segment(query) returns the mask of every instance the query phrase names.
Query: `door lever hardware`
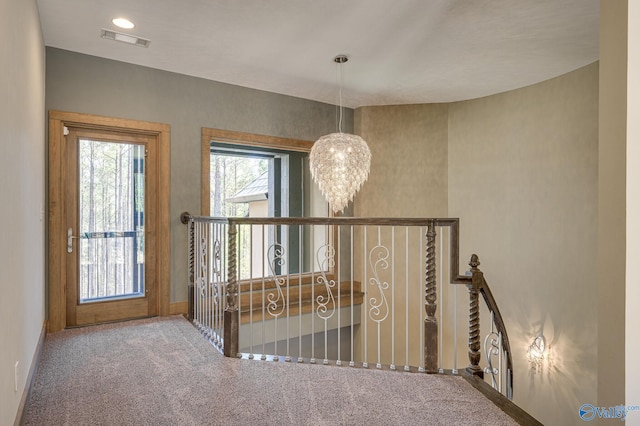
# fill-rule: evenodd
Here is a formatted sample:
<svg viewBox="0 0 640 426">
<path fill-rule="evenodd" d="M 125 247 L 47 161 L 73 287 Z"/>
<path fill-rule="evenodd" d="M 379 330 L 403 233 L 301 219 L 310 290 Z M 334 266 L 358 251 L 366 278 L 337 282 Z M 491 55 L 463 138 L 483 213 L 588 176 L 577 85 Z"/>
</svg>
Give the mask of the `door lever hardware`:
<svg viewBox="0 0 640 426">
<path fill-rule="evenodd" d="M 73 251 L 73 239 L 78 239 L 81 237 L 75 236 L 74 237 L 73 232 L 72 228 L 68 228 L 67 233 L 67 251 L 68 253 L 72 253 Z"/>
</svg>

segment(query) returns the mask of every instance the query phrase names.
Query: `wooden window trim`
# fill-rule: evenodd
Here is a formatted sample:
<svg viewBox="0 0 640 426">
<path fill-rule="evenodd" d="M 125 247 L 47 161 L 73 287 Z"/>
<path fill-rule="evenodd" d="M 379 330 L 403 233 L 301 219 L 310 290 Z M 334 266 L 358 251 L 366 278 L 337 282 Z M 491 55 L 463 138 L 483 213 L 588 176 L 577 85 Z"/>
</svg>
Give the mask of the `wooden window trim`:
<svg viewBox="0 0 640 426">
<path fill-rule="evenodd" d="M 201 188 L 201 216 L 210 216 L 210 157 L 211 141 L 226 143 L 245 146 L 275 149 L 299 152 L 310 152 L 314 142 L 305 140 L 293 139 L 241 132 L 210 128 L 202 128 L 201 147 L 201 171 L 202 175 Z M 335 279 L 335 273 L 338 269 L 338 259 L 336 259 L 334 268 L 330 271 L 327 270 L 329 279 Z M 251 280 L 239 280 L 239 284 L 241 288 L 246 287 Z M 337 226 L 332 231 L 333 237 L 333 241 L 337 241 L 338 233 Z M 310 282 L 312 274 L 305 274 L 305 280 Z M 328 211 L 329 215 L 333 213 Z"/>
<path fill-rule="evenodd" d="M 269 136 L 210 128 L 202 128 L 201 159 L 202 181 L 201 186 L 202 190 L 201 195 L 201 214 L 204 216 L 210 216 L 210 183 L 209 179 L 210 173 L 210 144 L 212 140 L 219 142 L 245 146 L 277 149 L 300 152 L 310 152 L 313 145 L 310 141 Z"/>
</svg>

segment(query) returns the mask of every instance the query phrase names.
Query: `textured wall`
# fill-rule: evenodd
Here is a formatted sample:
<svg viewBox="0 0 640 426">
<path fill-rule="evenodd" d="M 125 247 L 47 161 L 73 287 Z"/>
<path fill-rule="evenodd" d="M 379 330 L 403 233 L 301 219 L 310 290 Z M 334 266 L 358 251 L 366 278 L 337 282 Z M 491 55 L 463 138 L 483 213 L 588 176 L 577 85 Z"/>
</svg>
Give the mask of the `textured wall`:
<svg viewBox="0 0 640 426">
<path fill-rule="evenodd" d="M 355 197 L 354 216 L 441 217 L 447 216 L 447 104 L 431 104 L 426 105 L 380 106 L 358 108 L 355 114 L 355 131 L 368 142 L 372 155 L 371 169 L 369 178 Z"/>
<path fill-rule="evenodd" d="M 200 166 L 201 128 L 206 127 L 315 141 L 324 134 L 336 131 L 335 106 L 201 79 L 47 47 L 47 89 L 46 108 L 51 109 L 166 123 L 171 127 L 171 302 L 186 300 L 186 250 L 187 246 L 186 227 L 179 222 L 179 214 L 185 210 L 194 213 L 200 213 L 200 189 L 201 185 Z M 353 112 L 347 108 L 345 130 L 351 131 Z"/>
<path fill-rule="evenodd" d="M 483 271 L 505 318 L 514 358 L 515 382 L 514 401 L 545 424 L 572 424 L 578 422 L 577 409 L 583 403 L 596 401 L 597 341 L 597 302 L 598 122 L 598 64 L 594 63 L 571 73 L 533 86 L 485 98 L 451 104 L 449 110 L 449 215 L 461 218 L 461 253 L 475 252 L 479 254 Z M 526 358 L 526 350 L 538 332 L 543 332 L 551 349 L 550 357 L 538 371 L 531 370 Z"/>
<path fill-rule="evenodd" d="M 0 425 L 13 425 L 44 320 L 45 238 L 45 177 L 44 90 L 45 72 L 44 47 L 35 0 L 10 1 L 0 0 L 0 73 L 0 192 L 2 199 L 0 206 L 0 270 L 2 293 L 0 300 Z M 14 365 L 18 361 L 18 390 L 14 391 Z"/>
</svg>

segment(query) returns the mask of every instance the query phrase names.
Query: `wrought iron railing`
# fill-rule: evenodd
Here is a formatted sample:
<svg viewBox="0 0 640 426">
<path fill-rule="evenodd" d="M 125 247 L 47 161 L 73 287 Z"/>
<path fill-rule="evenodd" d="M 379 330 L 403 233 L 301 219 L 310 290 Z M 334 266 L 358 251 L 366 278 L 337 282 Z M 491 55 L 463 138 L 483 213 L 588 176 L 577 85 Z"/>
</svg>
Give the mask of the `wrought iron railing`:
<svg viewBox="0 0 640 426">
<path fill-rule="evenodd" d="M 478 256 L 471 256 L 469 272 L 459 274 L 459 219 L 335 218 L 225 218 L 197 217 L 184 213 L 181 220 L 189 226 L 189 318 L 226 356 L 368 367 L 383 369 L 459 374 L 457 367 L 468 356 L 466 373 L 483 378 L 508 397 L 512 397 L 513 364 L 506 329 L 495 300 L 480 269 Z M 459 283 L 467 287 L 469 300 L 468 324 L 458 320 Z M 468 334 L 468 354 L 457 350 L 459 338 Z M 481 326 L 480 315 L 489 319 Z M 486 304 L 479 304 L 480 294 Z"/>
</svg>

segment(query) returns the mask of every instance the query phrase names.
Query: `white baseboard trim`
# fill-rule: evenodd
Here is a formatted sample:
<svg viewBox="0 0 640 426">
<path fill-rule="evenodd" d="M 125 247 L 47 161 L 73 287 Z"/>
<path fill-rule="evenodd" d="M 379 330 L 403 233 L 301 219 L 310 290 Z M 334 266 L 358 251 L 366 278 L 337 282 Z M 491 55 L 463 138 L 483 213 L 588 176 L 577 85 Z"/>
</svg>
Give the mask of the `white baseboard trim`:
<svg viewBox="0 0 640 426">
<path fill-rule="evenodd" d="M 24 389 L 18 409 L 15 421 L 14 422 L 14 426 L 19 426 L 23 425 L 24 420 L 23 416 L 25 407 L 29 399 L 34 384 L 35 374 L 39 365 L 44 346 L 45 336 L 46 338 L 47 322 L 45 319 L 31 364 Z"/>
</svg>

